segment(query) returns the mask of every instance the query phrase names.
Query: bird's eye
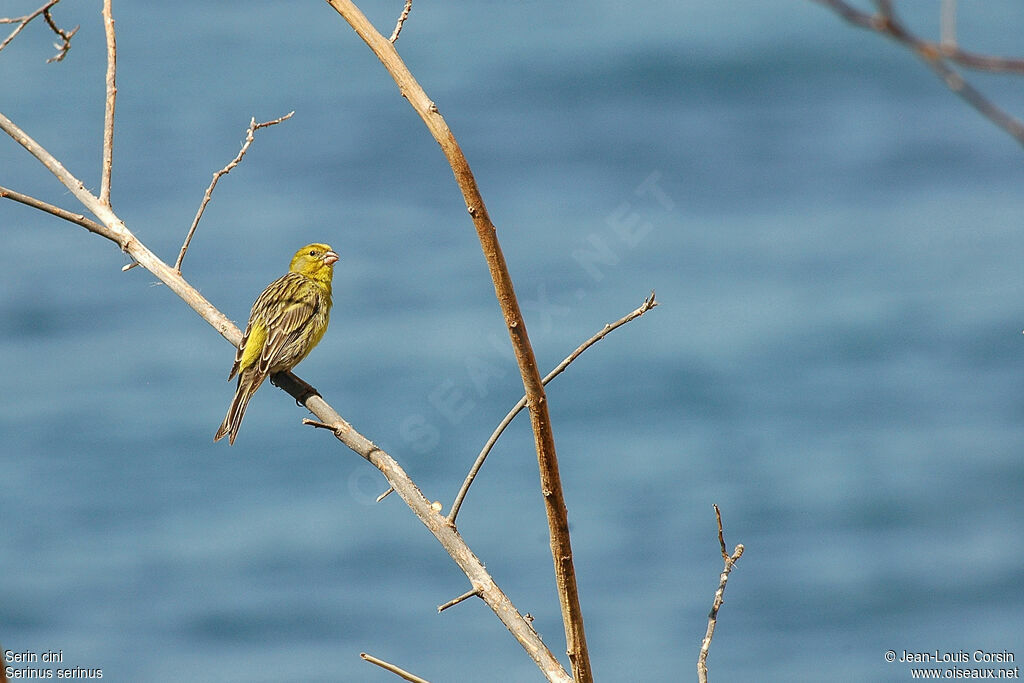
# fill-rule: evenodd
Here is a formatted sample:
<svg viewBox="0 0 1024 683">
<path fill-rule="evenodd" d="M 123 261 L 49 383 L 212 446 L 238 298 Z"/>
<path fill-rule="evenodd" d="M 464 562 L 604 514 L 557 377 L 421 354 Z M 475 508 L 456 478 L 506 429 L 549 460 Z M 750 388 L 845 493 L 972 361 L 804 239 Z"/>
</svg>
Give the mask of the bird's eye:
<svg viewBox="0 0 1024 683">
<path fill-rule="evenodd" d="M 311 250 L 309 253 L 310 256 L 316 256 L 317 252 L 316 250 Z"/>
</svg>

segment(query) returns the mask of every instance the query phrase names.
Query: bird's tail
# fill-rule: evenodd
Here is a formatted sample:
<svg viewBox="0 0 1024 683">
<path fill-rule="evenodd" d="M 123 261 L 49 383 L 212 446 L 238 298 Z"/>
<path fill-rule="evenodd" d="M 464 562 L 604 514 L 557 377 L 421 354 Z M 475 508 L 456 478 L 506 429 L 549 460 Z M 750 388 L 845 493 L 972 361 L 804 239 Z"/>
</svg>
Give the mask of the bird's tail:
<svg viewBox="0 0 1024 683">
<path fill-rule="evenodd" d="M 265 379 L 265 375 L 258 372 L 243 372 L 239 376 L 237 388 L 226 415 L 214 438 L 215 442 L 228 435 L 230 444 L 234 443 L 248 404 L 252 396 Z"/>
</svg>

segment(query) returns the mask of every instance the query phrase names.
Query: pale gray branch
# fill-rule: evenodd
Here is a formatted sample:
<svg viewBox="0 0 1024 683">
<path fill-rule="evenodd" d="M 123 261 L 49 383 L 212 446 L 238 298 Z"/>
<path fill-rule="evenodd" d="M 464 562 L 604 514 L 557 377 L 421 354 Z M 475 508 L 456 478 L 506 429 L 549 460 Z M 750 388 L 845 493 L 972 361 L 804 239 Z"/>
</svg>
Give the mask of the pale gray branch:
<svg viewBox="0 0 1024 683">
<path fill-rule="evenodd" d="M 101 175 L 101 187 L 99 195 L 99 201 L 108 206 L 110 205 L 110 191 L 112 168 L 114 125 L 114 118 L 117 88 L 116 83 L 116 40 L 112 13 L 111 0 L 104 0 L 102 13 L 106 41 L 107 57 L 107 65 L 105 83 L 105 110 L 103 136 L 103 145 Z"/>
<path fill-rule="evenodd" d="M 424 679 L 381 659 L 363 652 L 359 654 L 363 660 L 367 661 L 395 674 L 405 680 L 415 683 L 430 683 Z"/>
<path fill-rule="evenodd" d="M 942 0 L 940 15 L 940 43 L 944 51 L 956 49 L 957 45 L 956 12 L 956 0 Z"/>
</svg>

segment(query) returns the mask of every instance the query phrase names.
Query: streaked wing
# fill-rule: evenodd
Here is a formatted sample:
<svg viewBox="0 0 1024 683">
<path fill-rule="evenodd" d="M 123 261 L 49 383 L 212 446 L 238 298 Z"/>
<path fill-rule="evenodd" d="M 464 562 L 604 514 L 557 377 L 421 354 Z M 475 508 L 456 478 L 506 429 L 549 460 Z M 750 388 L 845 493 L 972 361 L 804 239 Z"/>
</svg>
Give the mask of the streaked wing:
<svg viewBox="0 0 1024 683">
<path fill-rule="evenodd" d="M 252 322 L 251 318 L 245 329 L 241 340 L 236 350 L 235 359 L 229 374 L 228 380 L 230 381 L 237 373 L 240 367 L 245 348 L 250 336 L 252 328 Z"/>
<path fill-rule="evenodd" d="M 304 277 L 294 274 L 289 274 L 275 282 L 265 293 L 273 299 L 273 303 L 262 307 L 265 312 L 264 322 L 268 331 L 267 339 L 260 354 L 259 365 L 261 372 L 271 372 L 275 368 L 291 364 L 303 351 L 301 337 L 307 330 L 310 319 L 316 314 L 321 299 L 310 288 Z"/>
</svg>

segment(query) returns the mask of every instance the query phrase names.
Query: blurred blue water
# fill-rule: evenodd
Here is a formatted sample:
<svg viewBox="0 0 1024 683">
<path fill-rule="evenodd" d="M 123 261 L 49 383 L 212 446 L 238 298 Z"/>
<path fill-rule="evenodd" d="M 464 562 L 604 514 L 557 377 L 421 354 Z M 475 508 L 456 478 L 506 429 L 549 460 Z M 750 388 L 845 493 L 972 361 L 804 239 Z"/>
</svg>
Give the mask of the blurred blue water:
<svg viewBox="0 0 1024 683">
<path fill-rule="evenodd" d="M 962 104 L 907 54 L 805 2 L 773 6 L 747 1 L 723 6 L 667 2 L 570 8 L 538 3 L 416 5 L 398 47 L 457 135 L 489 202 L 542 365 L 551 367 L 582 340 L 656 291 L 664 305 L 601 342 L 549 387 L 594 669 L 602 681 L 689 679 L 721 566 L 711 504 L 722 505 L 728 542 L 748 547 L 729 585 L 709 664 L 716 680 L 904 680 L 908 670 L 883 660 L 885 650 L 1020 650 L 1024 642 L 1022 356 L 1022 166 L 1020 147 Z M 229 345 L 141 269 L 120 273 L 124 261 L 109 242 L 12 203 L 0 203 L 0 354 L 5 359 L 0 402 L 0 644 L 15 650 L 63 650 L 68 666 L 102 667 L 108 680 L 311 681 L 391 679 L 356 656 L 363 649 L 438 681 L 538 680 L 536 669 L 483 605 L 471 602 L 437 616 L 435 606 L 466 590 L 465 579 L 397 499 L 372 503 L 385 484 L 370 466 L 298 423 L 303 414 L 283 393 L 265 389 L 255 398 L 235 448 L 210 442 L 231 396 Z M 137 2 L 116 6 L 120 63 L 114 206 L 133 231 L 162 257 L 172 261 L 211 174 L 235 155 L 247 123 L 297 111 L 289 122 L 260 133 L 245 162 L 220 183 L 185 264 L 185 274 L 214 304 L 238 321 L 299 244 L 326 240 L 340 251 L 333 328 L 300 370 L 354 424 L 400 460 L 428 496 L 449 503 L 479 446 L 521 391 L 479 247 L 444 159 L 378 63 L 329 7 L 189 0 L 171 11 Z M 103 46 L 97 7 L 71 3 L 54 12 L 58 23 L 83 26 L 65 63 L 46 66 L 51 37 L 34 24 L 0 55 L 0 108 L 95 188 L 98 182 Z M 499 582 L 557 653 L 562 637 L 529 428 L 524 420 L 503 437 L 466 502 L 459 527 Z M 0 140 L 0 183 L 75 210 L 74 199 L 16 145 Z M 963 35 L 999 52 L 1018 48 L 1021 7 L 997 3 L 961 20 Z M 1024 103 L 1019 82 L 992 78 L 979 82 L 1011 109 Z M 389 29 L 399 8 L 375 5 L 370 19 Z"/>
</svg>

